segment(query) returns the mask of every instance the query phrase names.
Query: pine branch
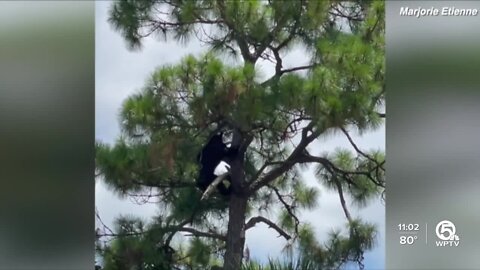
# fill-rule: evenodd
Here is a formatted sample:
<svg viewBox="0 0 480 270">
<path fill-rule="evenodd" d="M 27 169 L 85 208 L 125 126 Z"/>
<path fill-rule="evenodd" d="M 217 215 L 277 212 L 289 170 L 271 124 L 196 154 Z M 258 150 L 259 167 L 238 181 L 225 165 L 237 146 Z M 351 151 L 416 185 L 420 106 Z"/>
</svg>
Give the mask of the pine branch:
<svg viewBox="0 0 480 270">
<path fill-rule="evenodd" d="M 300 221 L 296 215 L 295 214 L 292 205 L 289 204 L 284 200 L 282 195 L 281 195 L 279 190 L 275 187 L 271 185 L 268 185 L 268 187 L 272 189 L 275 193 L 280 202 L 281 202 L 287 211 L 290 216 L 295 220 L 295 232 L 297 237 L 298 235 L 298 228 L 300 224 Z"/>
<path fill-rule="evenodd" d="M 342 175 L 344 180 L 353 185 L 357 184 L 351 180 L 349 176 L 354 175 L 362 175 L 368 178 L 376 185 L 384 188 L 385 186 L 384 184 L 379 182 L 372 177 L 371 173 L 376 170 L 378 166 L 368 171 L 350 171 L 342 169 L 336 166 L 336 165 L 326 158 L 322 157 L 314 156 L 309 154 L 304 156 L 304 162 L 312 162 L 319 163 L 325 168 L 333 175 L 338 174 Z M 383 164 L 382 162 L 379 166 Z"/>
<path fill-rule="evenodd" d="M 285 69 L 281 70 L 281 74 L 297 71 L 311 69 L 319 65 L 320 64 L 310 64 L 312 65 L 307 65 L 295 67 L 293 68 Z"/>
<path fill-rule="evenodd" d="M 120 233 L 114 233 L 112 230 L 108 229 L 108 232 L 99 234 L 98 232 L 97 237 L 119 237 L 138 236 L 146 234 L 154 230 L 159 230 L 165 232 L 169 232 L 170 234 L 165 241 L 165 245 L 169 245 L 175 234 L 179 232 L 187 232 L 195 236 L 199 237 L 203 237 L 217 239 L 222 241 L 226 241 L 226 237 L 220 233 L 214 232 L 203 232 L 191 227 L 184 227 L 191 222 L 191 219 L 188 219 L 178 224 L 165 227 L 155 227 L 145 231 L 140 231 Z"/>
<path fill-rule="evenodd" d="M 226 26 L 232 31 L 232 36 L 235 41 L 236 41 L 238 46 L 239 46 L 240 50 L 245 62 L 247 62 L 254 63 L 255 61 L 254 57 L 250 52 L 248 45 L 244 38 L 242 34 L 229 19 L 226 13 L 226 9 L 225 2 L 224 0 L 218 0 L 217 2 L 219 9 L 221 18 Z"/>
<path fill-rule="evenodd" d="M 102 225 L 104 233 L 106 231 L 108 231 L 108 233 L 113 234 L 113 230 L 108 227 L 103 221 L 101 218 L 97 208 L 95 208 L 95 215 L 97 219 L 100 223 Z M 96 236 L 99 237 L 101 237 L 102 234 L 98 233 L 98 230 Z"/>
<path fill-rule="evenodd" d="M 258 179 L 263 172 L 268 166 L 276 165 L 280 165 L 284 162 L 278 161 L 266 161 L 258 170 L 255 175 L 255 176 L 252 177 L 251 181 L 254 182 Z"/>
<path fill-rule="evenodd" d="M 226 241 L 226 237 L 225 236 L 218 233 L 210 232 L 206 232 L 200 231 L 190 227 L 183 227 L 177 231 L 182 232 L 186 232 L 190 233 L 194 236 L 201 237 L 212 238 L 224 241 Z"/>
<path fill-rule="evenodd" d="M 357 153 L 361 155 L 371 161 L 377 164 L 378 164 L 377 160 L 376 160 L 359 149 L 359 148 L 355 143 L 350 135 L 345 128 L 341 128 L 341 130 L 346 136 L 348 140 Z"/>
<path fill-rule="evenodd" d="M 334 181 L 336 185 L 339 196 L 339 197 L 343 210 L 346 217 L 350 224 L 352 222 L 352 218 L 348 209 L 346 203 L 344 196 L 342 187 L 339 181 L 335 177 Z"/>
<path fill-rule="evenodd" d="M 261 216 L 255 216 L 257 217 L 252 217 L 245 225 L 245 230 L 247 230 L 255 226 L 257 223 L 262 222 L 266 224 L 271 228 L 275 229 L 279 234 L 287 240 L 290 240 L 292 237 L 283 230 L 277 225 L 273 222 L 266 218 Z"/>
<path fill-rule="evenodd" d="M 276 55 L 276 73 L 271 77 L 260 84 L 261 86 L 265 87 L 272 83 L 280 78 L 283 74 L 302 70 L 308 70 L 316 67 L 320 65 L 319 63 L 314 63 L 309 65 L 299 66 L 287 69 L 281 69 L 282 67 L 282 61 L 279 55 L 278 54 L 278 59 Z M 275 56 L 275 53 L 273 50 L 274 54 Z"/>
<path fill-rule="evenodd" d="M 131 178 L 132 183 L 136 184 L 137 185 L 146 187 L 163 188 L 161 189 L 170 188 L 181 188 L 190 187 L 194 184 L 188 182 L 184 182 L 180 180 L 171 179 L 167 181 L 160 183 L 145 183 L 140 180 L 132 179 Z"/>
<path fill-rule="evenodd" d="M 305 159 L 304 151 L 309 144 L 321 134 L 321 131 L 319 130 L 312 131 L 315 123 L 311 122 L 302 130 L 302 138 L 300 142 L 286 160 L 282 162 L 279 166 L 273 169 L 262 178 L 255 182 L 251 184 L 250 192 L 254 192 L 273 181 L 289 170 L 295 165 L 299 163 L 304 163 L 309 161 L 309 159 Z M 311 132 L 310 136 L 307 132 Z"/>
</svg>

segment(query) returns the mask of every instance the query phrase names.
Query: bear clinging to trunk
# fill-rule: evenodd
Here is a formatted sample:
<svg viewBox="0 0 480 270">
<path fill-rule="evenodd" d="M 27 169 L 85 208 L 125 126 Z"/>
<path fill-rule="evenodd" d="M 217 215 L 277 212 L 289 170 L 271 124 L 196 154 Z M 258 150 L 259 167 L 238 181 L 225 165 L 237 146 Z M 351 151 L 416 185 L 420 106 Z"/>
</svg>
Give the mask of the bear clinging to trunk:
<svg viewBox="0 0 480 270">
<path fill-rule="evenodd" d="M 203 148 L 197 157 L 200 167 L 200 171 L 199 176 L 197 180 L 196 185 L 204 192 L 212 182 L 219 176 L 215 174 L 215 170 L 222 161 L 229 165 L 229 161 L 236 153 L 235 149 L 229 148 L 223 141 L 223 133 L 219 133 L 214 135 L 213 135 L 206 145 Z M 224 181 L 218 184 L 217 188 L 220 193 L 225 196 L 230 195 L 232 191 L 230 183 L 231 183 L 231 178 L 229 174 Z M 229 183 L 225 183 L 226 180 Z"/>
</svg>

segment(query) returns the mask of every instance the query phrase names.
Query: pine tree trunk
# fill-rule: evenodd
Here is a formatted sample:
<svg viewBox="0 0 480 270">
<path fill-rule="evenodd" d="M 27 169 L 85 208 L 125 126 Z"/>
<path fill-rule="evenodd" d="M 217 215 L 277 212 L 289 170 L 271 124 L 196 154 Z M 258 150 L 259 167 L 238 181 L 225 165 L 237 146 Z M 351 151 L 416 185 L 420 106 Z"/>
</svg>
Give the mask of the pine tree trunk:
<svg viewBox="0 0 480 270">
<path fill-rule="evenodd" d="M 224 259 L 224 270 L 241 270 L 243 255 L 245 240 L 245 226 L 246 212 L 248 200 L 248 195 L 245 191 L 246 184 L 245 180 L 244 159 L 245 150 L 240 149 L 237 157 L 230 162 L 231 168 L 231 176 L 233 192 L 230 197 L 229 202 L 229 217 L 226 244 L 226 249 Z M 232 147 L 238 148 L 241 144 L 243 140 L 242 135 L 235 129 L 232 140 Z"/>
<path fill-rule="evenodd" d="M 244 228 L 245 224 L 246 211 L 248 198 L 246 197 L 240 196 L 233 194 L 230 199 L 229 206 L 229 217 L 227 237 L 226 246 L 226 250 L 224 258 L 224 270 L 240 270 L 242 265 L 243 253 L 245 241 L 245 232 Z"/>
</svg>

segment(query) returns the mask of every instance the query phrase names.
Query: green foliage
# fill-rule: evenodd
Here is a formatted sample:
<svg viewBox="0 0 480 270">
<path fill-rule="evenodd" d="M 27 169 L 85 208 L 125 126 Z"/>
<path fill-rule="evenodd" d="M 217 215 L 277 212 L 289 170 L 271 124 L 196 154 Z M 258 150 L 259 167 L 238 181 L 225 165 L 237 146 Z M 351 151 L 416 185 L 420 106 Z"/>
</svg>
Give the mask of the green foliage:
<svg viewBox="0 0 480 270">
<path fill-rule="evenodd" d="M 120 31 L 127 41 L 129 41 L 129 46 L 132 48 L 137 48 L 140 46 L 140 42 L 142 35 L 138 32 L 142 26 L 142 22 L 148 21 L 153 19 L 151 15 L 151 10 L 155 4 L 155 0 L 138 1 L 132 0 L 126 1 L 120 1 L 115 4 L 112 8 L 110 14 L 110 21 L 115 28 Z"/>
<path fill-rule="evenodd" d="M 366 206 L 371 199 L 377 198 L 382 191 L 385 184 L 385 171 L 380 167 L 385 161 L 385 156 L 382 152 L 376 151 L 365 153 L 367 156 L 360 155 L 354 156 L 350 151 L 343 149 L 338 149 L 332 154 L 325 154 L 324 158 L 331 161 L 330 165 L 318 164 L 316 174 L 325 186 L 333 190 L 337 190 L 337 182 L 341 185 L 343 189 L 348 191 L 355 203 L 359 206 Z"/>
<path fill-rule="evenodd" d="M 362 222 L 361 220 L 354 220 L 348 224 L 348 232 L 344 234 L 337 231 L 332 231 L 324 245 L 320 245 L 315 239 L 314 234 L 311 227 L 307 226 L 303 226 L 300 235 L 300 240 L 299 242 L 301 258 L 312 263 L 319 269 L 336 269 L 341 266 L 344 262 L 349 261 L 357 262 L 360 264 L 362 263 L 364 251 L 373 247 L 376 237 L 376 228 L 371 224 Z"/>
<path fill-rule="evenodd" d="M 204 243 L 201 239 L 197 238 L 193 238 L 190 243 L 190 246 L 188 251 L 187 254 L 189 256 L 191 263 L 192 266 L 197 268 L 203 267 L 203 268 L 209 265 L 211 252 L 211 248 L 208 244 Z"/>
<path fill-rule="evenodd" d="M 244 185 L 251 188 L 246 214 L 261 213 L 278 213 L 278 227 L 295 237 L 298 256 L 290 261 L 272 261 L 264 266 L 251 262 L 243 269 L 320 269 L 338 267 L 348 261 L 362 262 L 363 252 L 374 246 L 375 230 L 373 225 L 349 218 L 348 232 L 333 232 L 327 241 L 318 242 L 311 228 L 296 217 L 303 211 L 313 209 L 317 206 L 318 190 L 305 184 L 300 172 L 306 167 L 306 148 L 293 158 L 289 158 L 298 144 L 291 142 L 309 135 L 319 137 L 348 129 L 363 133 L 377 128 L 383 123 L 378 111 L 384 104 L 384 1 L 378 1 L 221 1 L 204 0 L 140 1 L 124 0 L 112 3 L 109 21 L 126 40 L 130 48 L 140 48 L 142 39 L 152 34 L 185 42 L 194 37 L 213 50 L 201 56 L 186 55 L 177 65 L 163 66 L 153 71 L 142 89 L 125 100 L 120 112 L 121 136 L 113 145 L 96 143 L 96 167 L 100 178 L 113 190 L 122 196 L 143 195 L 156 198 L 160 211 L 158 218 L 147 225 L 137 220 L 120 219 L 115 232 L 122 235 L 99 249 L 107 269 L 170 269 L 174 266 L 184 269 L 208 269 L 215 264 L 221 264 L 221 255 L 225 248 L 223 236 L 228 232 L 225 221 L 229 205 L 227 200 L 215 193 L 202 202 L 200 192 L 194 185 L 198 172 L 196 155 L 214 130 L 220 127 L 234 129 L 243 135 L 246 148 L 241 170 L 245 177 Z M 383 192 L 385 184 L 384 153 L 379 151 L 362 152 L 338 149 L 308 162 L 317 162 L 316 175 L 321 184 L 352 199 L 358 205 L 363 206 Z M 295 46 L 307 47 L 310 64 L 289 69 L 282 64 L 282 58 Z M 260 59 L 275 63 L 275 75 L 262 82 L 256 64 Z M 238 65 L 226 65 L 214 52 L 226 52 L 242 58 Z M 255 189 L 260 180 L 280 166 L 290 166 L 277 177 Z M 185 228 L 194 236 L 184 243 L 172 241 L 173 235 L 180 233 Z M 173 255 L 166 246 L 175 246 Z"/>
<path fill-rule="evenodd" d="M 134 184 L 135 171 L 143 171 L 144 167 L 144 162 L 146 154 L 146 145 L 139 144 L 133 147 L 128 145 L 121 137 L 113 147 L 101 143 L 97 143 L 96 148 L 96 162 L 99 166 L 98 169 L 102 171 L 106 184 L 121 195 L 125 195 L 127 191 L 141 191 L 141 186 Z"/>
<path fill-rule="evenodd" d="M 310 210 L 315 208 L 317 205 L 318 192 L 317 188 L 304 186 L 302 182 L 296 182 L 294 187 L 294 191 L 293 196 L 295 197 L 297 205 L 301 208 Z"/>
<path fill-rule="evenodd" d="M 116 227 L 115 231 L 122 236 L 115 239 L 108 245 L 103 244 L 99 242 L 97 244 L 99 252 L 103 259 L 103 270 L 121 270 L 140 269 L 151 270 L 149 269 L 164 270 L 171 269 L 174 254 L 170 253 L 168 249 L 158 245 L 161 242 L 164 235 L 162 230 L 158 228 L 152 228 L 146 225 L 139 219 L 128 217 L 119 217 L 115 223 Z"/>
<path fill-rule="evenodd" d="M 269 260 L 268 264 L 264 266 L 260 264 L 254 262 L 250 262 L 242 267 L 242 270 L 319 270 L 318 266 L 313 262 L 309 260 L 300 257 L 295 260 L 295 259 L 282 261 L 278 260 Z"/>
</svg>

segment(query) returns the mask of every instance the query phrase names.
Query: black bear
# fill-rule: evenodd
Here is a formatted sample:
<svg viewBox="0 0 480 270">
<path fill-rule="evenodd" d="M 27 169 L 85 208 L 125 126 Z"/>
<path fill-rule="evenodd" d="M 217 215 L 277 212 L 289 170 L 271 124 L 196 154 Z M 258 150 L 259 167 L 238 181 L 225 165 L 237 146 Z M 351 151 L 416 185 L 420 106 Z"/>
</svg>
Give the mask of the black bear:
<svg viewBox="0 0 480 270">
<path fill-rule="evenodd" d="M 197 180 L 197 186 L 204 192 L 208 187 L 217 177 L 214 172 L 218 165 L 223 161 L 228 163 L 228 159 L 232 157 L 236 153 L 232 149 L 227 147 L 227 145 L 223 141 L 223 133 L 219 133 L 214 135 L 203 148 L 197 157 L 198 161 L 200 165 L 200 171 L 199 176 Z M 218 191 L 223 195 L 227 195 L 231 194 L 231 185 L 226 185 L 222 181 L 217 187 Z M 230 175 L 226 179 L 226 181 L 231 181 Z"/>
</svg>

